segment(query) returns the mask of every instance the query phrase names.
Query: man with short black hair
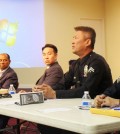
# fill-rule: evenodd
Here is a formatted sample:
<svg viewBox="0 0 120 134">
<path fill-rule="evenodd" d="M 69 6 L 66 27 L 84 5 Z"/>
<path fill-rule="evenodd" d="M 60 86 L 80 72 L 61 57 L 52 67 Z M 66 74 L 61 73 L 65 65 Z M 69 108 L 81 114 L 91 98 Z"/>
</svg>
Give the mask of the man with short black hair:
<svg viewBox="0 0 120 134">
<path fill-rule="evenodd" d="M 57 60 L 58 54 L 58 50 L 56 46 L 52 44 L 47 44 L 43 47 L 42 48 L 42 54 L 45 65 L 46 65 L 46 69 L 44 73 L 36 83 L 36 85 L 38 85 L 47 84 L 53 88 L 57 88 L 56 87 L 58 84 L 62 86 L 63 86 L 64 80 L 63 82 L 63 78 L 64 76 L 63 71 Z M 36 89 L 35 91 L 37 91 Z"/>
</svg>

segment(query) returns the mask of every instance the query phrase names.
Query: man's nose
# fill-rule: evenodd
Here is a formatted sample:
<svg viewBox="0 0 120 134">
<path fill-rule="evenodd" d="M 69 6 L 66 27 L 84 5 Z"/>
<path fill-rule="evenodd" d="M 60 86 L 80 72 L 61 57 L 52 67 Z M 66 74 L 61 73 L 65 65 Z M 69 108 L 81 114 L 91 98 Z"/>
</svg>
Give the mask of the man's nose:
<svg viewBox="0 0 120 134">
<path fill-rule="evenodd" d="M 48 59 L 48 55 L 47 56 L 46 54 L 45 59 Z"/>
</svg>

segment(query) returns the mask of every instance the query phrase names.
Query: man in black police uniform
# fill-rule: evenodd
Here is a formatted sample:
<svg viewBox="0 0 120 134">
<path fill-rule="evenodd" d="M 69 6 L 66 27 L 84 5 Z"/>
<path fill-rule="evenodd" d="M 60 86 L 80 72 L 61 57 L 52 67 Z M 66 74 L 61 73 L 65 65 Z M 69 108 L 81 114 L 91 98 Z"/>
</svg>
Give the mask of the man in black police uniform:
<svg viewBox="0 0 120 134">
<path fill-rule="evenodd" d="M 64 78 L 65 83 L 64 88 L 66 90 L 60 90 L 61 87 L 56 87 L 56 89 L 52 89 L 49 85 L 44 84 L 39 86 L 35 86 L 33 89 L 33 91 L 43 91 L 44 93 L 45 98 L 81 98 L 83 95 L 84 91 L 89 91 L 91 98 L 93 98 L 97 95 L 102 93 L 106 88 L 112 85 L 112 80 L 111 71 L 107 63 L 103 57 L 93 52 L 95 42 L 96 34 L 94 29 L 90 27 L 80 26 L 76 27 L 75 28 L 75 34 L 73 38 L 72 47 L 72 49 L 73 53 L 79 56 L 79 59 L 76 60 L 71 62 L 69 69 L 69 71 L 65 73 Z M 50 128 L 49 130 L 46 130 L 48 128 L 44 128 L 45 132 L 43 130 L 43 134 L 47 134 L 47 131 L 49 132 L 50 132 Z M 57 133 L 54 131 L 53 131 L 53 132 Z M 71 88 L 72 86 L 72 90 Z"/>
</svg>

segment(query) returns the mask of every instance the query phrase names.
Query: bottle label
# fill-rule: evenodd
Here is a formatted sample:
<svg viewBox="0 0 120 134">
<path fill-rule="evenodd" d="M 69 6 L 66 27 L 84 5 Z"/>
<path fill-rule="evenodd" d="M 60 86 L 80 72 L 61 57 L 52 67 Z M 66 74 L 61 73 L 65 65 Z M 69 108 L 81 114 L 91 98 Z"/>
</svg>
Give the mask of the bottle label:
<svg viewBox="0 0 120 134">
<path fill-rule="evenodd" d="M 9 94 L 15 94 L 15 91 L 9 91 Z"/>
<path fill-rule="evenodd" d="M 91 100 L 85 100 L 81 102 L 81 104 L 80 109 L 89 110 L 90 109 L 92 104 Z"/>
<path fill-rule="evenodd" d="M 82 106 L 90 106 L 91 105 L 91 101 L 82 101 Z"/>
</svg>

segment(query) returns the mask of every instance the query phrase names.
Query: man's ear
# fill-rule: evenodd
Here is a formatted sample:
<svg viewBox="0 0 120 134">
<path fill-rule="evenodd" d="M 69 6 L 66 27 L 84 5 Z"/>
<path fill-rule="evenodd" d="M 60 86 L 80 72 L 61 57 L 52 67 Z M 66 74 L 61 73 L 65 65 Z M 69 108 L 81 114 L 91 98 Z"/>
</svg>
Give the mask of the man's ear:
<svg viewBox="0 0 120 134">
<path fill-rule="evenodd" d="M 57 62 L 58 54 L 58 53 L 56 53 L 56 60 Z"/>
<path fill-rule="evenodd" d="M 90 46 L 91 44 L 91 39 L 87 39 L 86 42 L 86 46 Z"/>
</svg>

